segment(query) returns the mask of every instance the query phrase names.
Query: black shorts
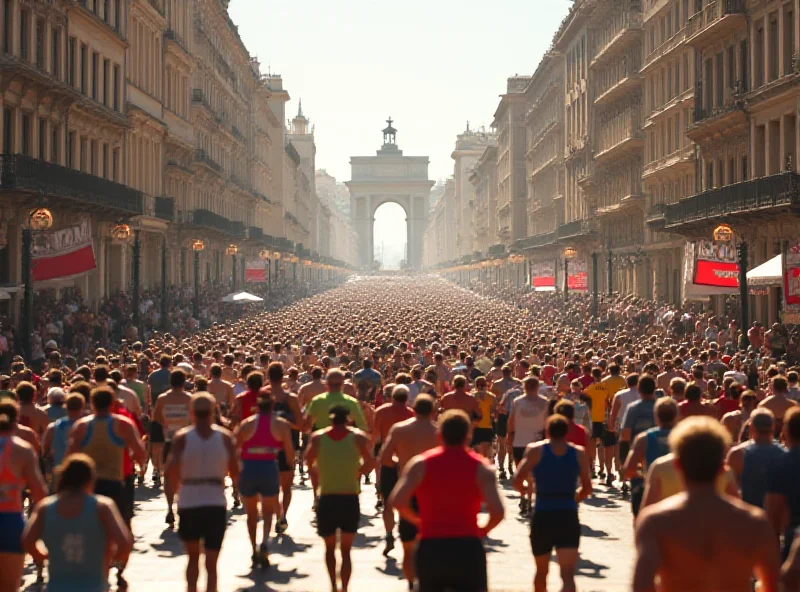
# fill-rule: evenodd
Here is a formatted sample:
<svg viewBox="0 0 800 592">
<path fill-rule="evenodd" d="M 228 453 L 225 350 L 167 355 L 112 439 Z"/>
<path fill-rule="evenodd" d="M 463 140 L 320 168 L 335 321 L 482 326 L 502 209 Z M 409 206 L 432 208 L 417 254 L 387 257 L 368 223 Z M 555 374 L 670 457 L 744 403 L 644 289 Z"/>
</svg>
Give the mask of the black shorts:
<svg viewBox="0 0 800 592">
<path fill-rule="evenodd" d="M 377 458 L 380 452 L 382 445 L 383 444 L 379 442 L 374 445 L 373 452 L 373 457 Z"/>
<path fill-rule="evenodd" d="M 277 457 L 278 469 L 279 473 L 290 472 L 294 472 L 294 466 L 288 464 L 284 451 L 280 450 Z"/>
<path fill-rule="evenodd" d="M 488 592 L 488 582 L 485 550 L 479 538 L 452 538 L 450 539 L 425 539 L 420 541 L 416 554 L 416 567 L 419 584 L 419 592 L 443 592 L 447 591 L 468 592 Z"/>
<path fill-rule="evenodd" d="M 178 509 L 179 523 L 178 534 L 183 542 L 193 542 L 202 541 L 205 548 L 214 551 L 220 551 L 227 525 L 227 512 L 225 506 L 204 506 L 202 507 Z"/>
<path fill-rule="evenodd" d="M 493 442 L 494 438 L 494 430 L 490 428 L 473 428 L 472 446 L 474 446 L 483 443 L 489 443 Z"/>
<path fill-rule="evenodd" d="M 535 511 L 531 517 L 530 530 L 530 539 L 533 556 L 549 555 L 555 549 L 578 549 L 581 531 L 577 510 L 551 510 L 549 511 Z"/>
<path fill-rule="evenodd" d="M 125 477 L 122 493 L 122 502 L 123 506 L 121 510 L 122 518 L 126 523 L 130 523 L 134 515 L 135 487 L 135 475 L 129 475 Z"/>
<path fill-rule="evenodd" d="M 94 494 L 101 495 L 109 498 L 113 500 L 118 510 L 123 517 L 125 516 L 124 508 L 125 504 L 124 493 L 124 486 L 123 481 L 99 479 L 95 482 Z"/>
<path fill-rule="evenodd" d="M 592 421 L 592 428 L 591 439 L 603 439 L 606 431 L 604 422 L 596 422 Z"/>
<path fill-rule="evenodd" d="M 521 463 L 525 453 L 526 447 L 512 447 L 512 454 L 515 464 Z"/>
<path fill-rule="evenodd" d="M 643 496 L 645 488 L 645 482 L 641 479 L 634 479 L 630 481 L 631 491 L 631 505 L 633 516 L 637 517 L 639 513 L 643 499 Z"/>
<path fill-rule="evenodd" d="M 164 442 L 162 457 L 162 462 L 166 464 L 170 451 L 171 453 L 172 440 Z"/>
<path fill-rule="evenodd" d="M 496 433 L 499 438 L 503 438 L 507 437 L 508 433 L 507 429 L 508 421 L 508 414 L 499 414 L 497 418 L 496 427 Z"/>
<path fill-rule="evenodd" d="M 398 470 L 396 466 L 388 466 L 382 465 L 380 468 L 379 480 L 380 488 L 380 492 L 384 500 L 388 499 L 388 498 L 399 480 Z"/>
<path fill-rule="evenodd" d="M 360 508 L 358 495 L 320 495 L 318 499 L 317 512 L 317 531 L 319 536 L 323 538 L 336 535 L 337 531 L 347 534 L 353 534 L 357 532 L 360 519 Z"/>
<path fill-rule="evenodd" d="M 401 517 L 399 521 L 399 535 L 402 543 L 407 543 L 412 542 L 417 538 L 418 530 L 416 526 Z M 418 514 L 419 510 L 416 497 L 412 497 L 410 503 L 411 508 Z"/>
<path fill-rule="evenodd" d="M 165 437 L 162 424 L 152 421 L 150 424 L 149 429 L 150 443 L 155 444 L 160 444 L 165 442 Z"/>
<path fill-rule="evenodd" d="M 603 434 L 602 446 L 607 447 L 614 447 L 617 443 L 617 432 L 606 429 Z"/>
</svg>

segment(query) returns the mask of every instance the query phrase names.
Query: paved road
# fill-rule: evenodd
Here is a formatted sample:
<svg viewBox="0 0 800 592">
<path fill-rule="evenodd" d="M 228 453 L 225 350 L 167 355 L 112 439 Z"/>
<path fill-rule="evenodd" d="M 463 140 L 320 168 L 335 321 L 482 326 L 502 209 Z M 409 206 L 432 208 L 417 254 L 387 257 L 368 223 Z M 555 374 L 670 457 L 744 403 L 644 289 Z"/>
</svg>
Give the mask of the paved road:
<svg viewBox="0 0 800 592">
<path fill-rule="evenodd" d="M 266 572 L 251 571 L 249 546 L 243 510 L 232 512 L 220 561 L 220 592 L 268 591 L 283 592 L 325 592 L 329 590 L 321 544 L 311 523 L 312 492 L 307 485 L 297 485 L 288 518 L 289 528 L 287 535 L 271 544 L 273 566 Z M 583 530 L 577 587 L 583 592 L 621 592 L 630 588 L 633 541 L 629 503 L 612 490 L 600 485 L 593 496 L 582 504 L 581 515 Z M 164 529 L 165 504 L 162 491 L 141 486 L 137 491 L 137 515 L 134 520 L 136 543 L 127 573 L 131 592 L 147 592 L 178 591 L 184 589 L 185 558 L 176 532 Z M 367 486 L 361 496 L 362 526 L 356 541 L 353 555 L 354 569 L 350 592 L 402 592 L 408 590 L 400 569 L 402 553 L 399 543 L 389 559 L 383 558 L 383 525 L 379 514 L 375 510 L 375 487 Z M 504 492 L 507 518 L 492 534 L 488 544 L 490 586 L 493 592 L 519 592 L 532 590 L 533 563 L 529 545 L 527 524 L 517 514 L 517 494 L 507 486 Z M 559 590 L 558 566 L 553 562 L 549 580 L 549 590 Z M 27 589 L 34 590 L 30 574 L 26 579 Z"/>
</svg>

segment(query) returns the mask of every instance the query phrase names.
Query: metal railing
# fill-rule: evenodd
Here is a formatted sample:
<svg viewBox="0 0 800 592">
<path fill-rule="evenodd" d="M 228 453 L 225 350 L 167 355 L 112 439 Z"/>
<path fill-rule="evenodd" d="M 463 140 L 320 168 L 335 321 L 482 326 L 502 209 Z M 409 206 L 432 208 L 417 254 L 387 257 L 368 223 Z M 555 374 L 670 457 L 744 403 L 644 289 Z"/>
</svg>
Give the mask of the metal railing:
<svg viewBox="0 0 800 592">
<path fill-rule="evenodd" d="M 191 224 L 195 226 L 214 230 L 232 237 L 240 238 L 244 238 L 245 234 L 244 222 L 232 221 L 220 215 L 205 209 L 197 209 L 192 212 L 191 219 Z"/>
<path fill-rule="evenodd" d="M 171 197 L 165 196 L 156 196 L 154 199 L 154 214 L 156 218 L 168 221 L 173 221 L 175 217 L 175 206 L 174 201 Z"/>
<path fill-rule="evenodd" d="M 590 219 L 579 219 L 573 221 L 561 224 L 556 231 L 558 240 L 574 237 L 588 235 L 592 234 L 593 230 Z"/>
<path fill-rule="evenodd" d="M 650 206 L 647 211 L 645 220 L 647 224 L 663 223 L 665 219 L 667 204 L 663 203 L 655 203 Z"/>
<path fill-rule="evenodd" d="M 198 162 L 207 166 L 220 174 L 222 171 L 222 167 L 208 155 L 204 149 L 196 149 L 194 157 L 195 162 Z"/>
<path fill-rule="evenodd" d="M 679 31 L 646 56 L 643 61 L 642 69 L 646 68 L 654 62 L 670 52 L 684 42 L 687 36 L 687 27 L 684 27 Z"/>
<path fill-rule="evenodd" d="M 530 249 L 550 245 L 555 243 L 557 239 L 557 231 L 552 231 L 527 237 L 518 242 L 521 249 Z"/>
<path fill-rule="evenodd" d="M 665 207 L 665 220 L 668 227 L 735 214 L 742 214 L 777 207 L 800 206 L 800 174 L 789 172 L 759 178 L 709 190 L 681 200 L 674 204 L 670 204 Z"/>
<path fill-rule="evenodd" d="M 702 86 L 699 82 L 696 86 L 694 117 L 694 125 L 711 118 L 733 111 L 746 109 L 746 103 L 743 98 L 744 90 L 744 86 L 740 81 L 736 81 L 733 86 L 727 87 L 723 89 L 723 94 L 720 101 L 716 100 L 721 97 L 711 96 L 715 104 L 710 107 L 704 107 L 703 103 L 707 102 L 707 97 L 703 97 Z"/>
<path fill-rule="evenodd" d="M 724 16 L 732 14 L 746 14 L 746 0 L 709 0 L 703 9 L 691 16 L 687 22 L 687 38 L 704 30 Z"/>
<path fill-rule="evenodd" d="M 0 189 L 9 190 L 14 189 L 36 191 L 48 195 L 59 196 L 94 206 L 108 207 L 136 215 L 144 215 L 144 193 L 113 181 L 20 154 L 2 154 L 0 158 Z"/>
</svg>

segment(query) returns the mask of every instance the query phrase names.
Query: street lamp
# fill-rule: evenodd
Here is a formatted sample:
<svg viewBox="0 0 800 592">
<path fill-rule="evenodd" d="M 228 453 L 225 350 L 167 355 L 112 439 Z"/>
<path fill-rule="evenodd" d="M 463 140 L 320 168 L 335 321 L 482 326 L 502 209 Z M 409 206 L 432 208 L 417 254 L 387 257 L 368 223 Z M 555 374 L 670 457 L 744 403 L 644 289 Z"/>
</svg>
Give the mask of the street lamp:
<svg viewBox="0 0 800 592">
<path fill-rule="evenodd" d="M 747 348 L 749 344 L 749 340 L 747 336 L 747 331 L 749 320 L 749 298 L 747 282 L 748 248 L 747 242 L 739 236 L 740 239 L 737 248 L 739 294 L 740 304 L 740 330 L 739 347 L 742 351 Z M 722 223 L 713 230 L 713 241 L 729 243 L 735 238 L 734 230 L 727 224 Z"/>
<path fill-rule="evenodd" d="M 166 332 L 169 326 L 168 319 L 168 305 L 167 300 L 168 296 L 167 287 L 167 238 L 165 234 L 163 241 L 161 256 L 161 329 Z"/>
<path fill-rule="evenodd" d="M 271 284 L 271 265 L 270 261 L 271 253 L 268 249 L 262 249 L 259 254 L 259 258 L 265 265 L 266 280 L 269 288 Z"/>
<path fill-rule="evenodd" d="M 563 252 L 564 266 L 564 303 L 566 304 L 568 301 L 568 296 L 569 288 L 568 284 L 569 266 L 569 260 L 573 258 L 577 255 L 577 250 L 573 247 L 566 247 Z"/>
<path fill-rule="evenodd" d="M 42 232 L 50 229 L 53 224 L 53 215 L 47 208 L 39 207 L 28 214 L 28 224 L 22 228 L 22 283 L 24 284 L 22 326 L 22 344 L 23 352 L 28 361 L 32 361 L 31 337 L 33 329 L 33 302 L 32 257 L 32 231 Z"/>
<path fill-rule="evenodd" d="M 592 266 L 593 288 L 592 313 L 593 318 L 597 319 L 598 315 L 598 253 L 593 251 L 592 256 Z"/>
<path fill-rule="evenodd" d="M 132 230 L 130 224 L 119 222 L 111 229 L 111 236 L 113 240 L 123 243 L 128 243 L 133 235 L 132 280 L 133 287 L 132 296 L 132 320 L 135 327 L 139 330 L 139 323 L 140 279 L 141 257 L 140 229 Z"/>
<path fill-rule="evenodd" d="M 516 266 L 517 283 L 517 287 L 520 287 L 521 281 L 520 277 L 521 267 L 518 265 L 526 260 L 523 255 L 516 253 L 509 256 L 508 259 L 509 262 Z"/>
<path fill-rule="evenodd" d="M 277 251 L 273 252 L 273 257 L 275 261 L 275 283 L 278 283 L 279 262 L 281 258 L 281 253 Z"/>
<path fill-rule="evenodd" d="M 192 249 L 194 253 L 194 289 L 193 312 L 193 316 L 195 319 L 199 319 L 199 286 L 200 264 L 200 253 L 204 250 L 205 246 L 204 242 L 199 239 L 195 239 L 192 243 Z"/>
<path fill-rule="evenodd" d="M 237 263 L 236 256 L 239 250 L 237 246 L 232 244 L 227 247 L 225 252 L 232 257 L 232 291 L 235 292 L 237 287 Z"/>
</svg>

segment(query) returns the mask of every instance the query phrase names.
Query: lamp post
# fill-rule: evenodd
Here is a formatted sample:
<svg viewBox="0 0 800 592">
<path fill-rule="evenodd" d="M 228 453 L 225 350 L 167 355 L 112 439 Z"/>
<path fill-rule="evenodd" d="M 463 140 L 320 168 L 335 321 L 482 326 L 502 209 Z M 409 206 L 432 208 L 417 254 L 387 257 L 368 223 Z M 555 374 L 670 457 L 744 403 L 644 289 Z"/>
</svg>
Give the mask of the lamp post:
<svg viewBox="0 0 800 592">
<path fill-rule="evenodd" d="M 140 293 L 141 246 L 140 235 L 140 228 L 133 229 L 126 223 L 120 222 L 111 230 L 111 235 L 113 239 L 122 243 L 126 243 L 130 241 L 131 236 L 133 236 L 132 271 L 132 298 L 131 302 L 132 310 L 132 321 L 134 326 L 139 330 L 140 313 L 139 309 Z"/>
<path fill-rule="evenodd" d="M 749 321 L 749 298 L 747 282 L 748 250 L 748 246 L 746 241 L 741 236 L 737 248 L 738 279 L 740 306 L 740 329 L 739 348 L 743 350 L 747 349 L 749 342 L 747 335 L 747 329 Z M 732 228 L 727 224 L 720 224 L 713 230 L 713 237 L 714 241 L 728 243 L 734 239 L 735 234 Z"/>
<path fill-rule="evenodd" d="M 613 256 L 612 252 L 609 247 L 607 258 L 607 288 L 608 296 L 612 296 L 613 290 Z"/>
<path fill-rule="evenodd" d="M 232 244 L 226 248 L 226 254 L 232 256 L 232 291 L 236 293 L 237 285 L 237 259 L 236 257 L 239 249 L 236 245 Z"/>
<path fill-rule="evenodd" d="M 23 353 L 28 361 L 32 361 L 32 354 L 31 337 L 33 329 L 33 295 L 32 262 L 32 250 L 33 244 L 32 231 L 44 231 L 50 229 L 53 224 L 53 216 L 49 209 L 40 207 L 29 213 L 27 225 L 23 225 L 21 238 L 22 248 L 22 283 L 24 284 L 21 338 Z"/>
<path fill-rule="evenodd" d="M 193 311 L 193 316 L 195 319 L 199 319 L 199 286 L 200 264 L 200 253 L 204 250 L 205 246 L 204 241 L 197 239 L 192 242 L 192 249 L 194 253 L 194 288 Z"/>
<path fill-rule="evenodd" d="M 592 316 L 597 320 L 598 314 L 598 253 L 593 251 L 592 256 L 592 261 L 593 289 L 592 312 Z"/>
<path fill-rule="evenodd" d="M 165 235 L 162 246 L 161 259 L 161 325 L 162 331 L 166 331 L 169 325 L 168 320 L 168 309 L 167 300 L 168 296 L 167 285 L 167 239 Z"/>
<path fill-rule="evenodd" d="M 567 304 L 568 300 L 569 287 L 568 283 L 569 271 L 569 260 L 575 257 L 577 253 L 576 249 L 572 247 L 568 247 L 563 250 L 564 268 L 564 303 Z"/>
<path fill-rule="evenodd" d="M 262 262 L 264 262 L 265 267 L 265 271 L 266 279 L 269 287 L 270 279 L 270 270 L 271 272 L 270 257 L 271 253 L 268 249 L 264 249 L 259 252 L 259 257 Z"/>
</svg>

